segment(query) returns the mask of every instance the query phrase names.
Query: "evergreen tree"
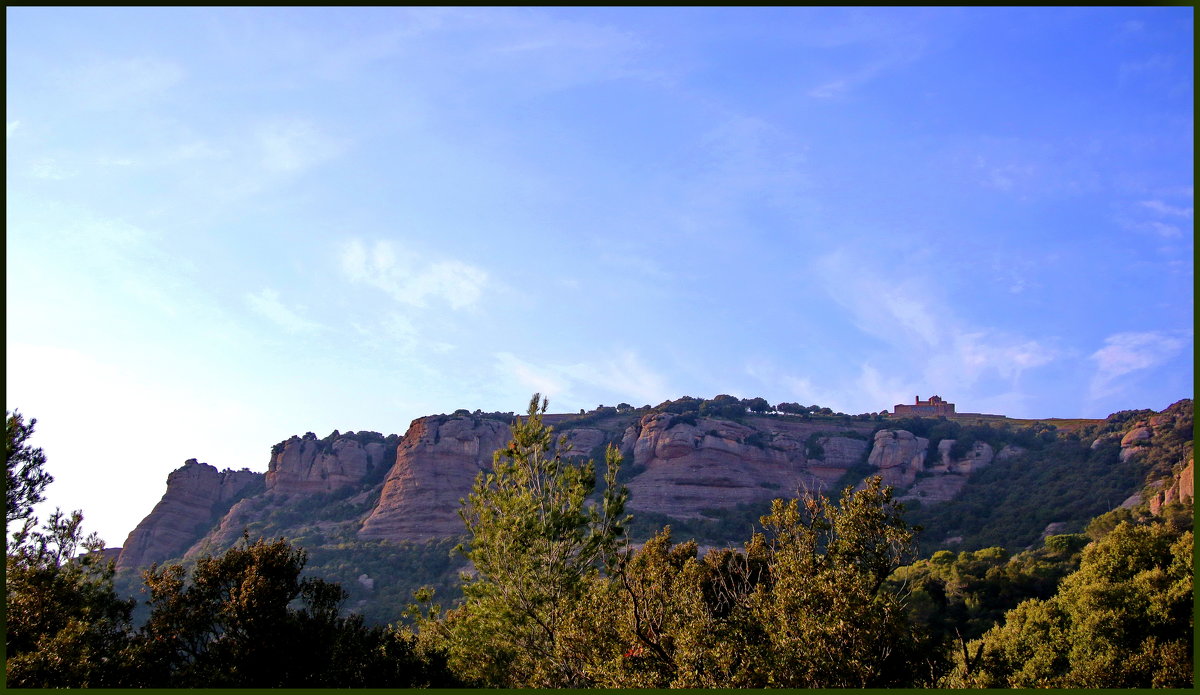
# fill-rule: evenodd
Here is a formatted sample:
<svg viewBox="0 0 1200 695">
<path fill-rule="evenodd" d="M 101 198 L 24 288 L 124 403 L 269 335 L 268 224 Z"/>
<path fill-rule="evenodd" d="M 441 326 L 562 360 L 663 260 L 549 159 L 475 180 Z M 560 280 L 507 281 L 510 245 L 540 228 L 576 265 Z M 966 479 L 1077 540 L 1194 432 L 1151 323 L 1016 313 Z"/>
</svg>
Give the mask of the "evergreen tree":
<svg viewBox="0 0 1200 695">
<path fill-rule="evenodd" d="M 43 469 L 46 460 L 43 451 L 28 444 L 37 421 L 32 418 L 27 424 L 19 412 L 6 413 L 6 524 L 22 520 L 6 545 L 6 685 L 22 687 L 80 687 L 121 685 L 124 675 L 123 655 L 130 637 L 130 618 L 133 602 L 119 600 L 113 588 L 113 563 L 102 558 L 103 545 L 97 534 L 83 535 L 81 511 L 66 514 L 57 509 L 39 531 L 32 507 L 43 499 L 44 488 L 54 479 Z"/>
<path fill-rule="evenodd" d="M 19 411 L 6 412 L 6 485 L 5 490 L 6 526 L 18 520 L 28 519 L 32 513 L 32 506 L 44 500 L 43 493 L 46 486 L 54 480 L 43 468 L 46 459 L 42 449 L 29 444 L 28 439 L 32 436 L 37 420 L 32 418 L 27 424 Z"/>
<path fill-rule="evenodd" d="M 492 473 L 480 474 L 460 513 L 470 536 L 462 550 L 473 565 L 475 575 L 464 584 L 464 605 L 448 614 L 443 629 L 453 666 L 462 674 L 483 684 L 507 687 L 580 687 L 588 684 L 579 654 L 567 649 L 562 629 L 591 579 L 615 563 L 623 535 L 625 490 L 615 482 L 622 457 L 610 446 L 606 455 L 605 488 L 597 501 L 590 499 L 597 485 L 594 462 L 576 463 L 565 457 L 571 452 L 564 436 L 555 446 L 551 428 L 542 422 L 548 402 L 534 394 L 525 419 L 518 418 L 512 428 L 513 438 L 508 447 L 495 453 Z"/>
<path fill-rule="evenodd" d="M 1122 522 L 1103 538 L 1085 548 L 1079 570 L 1064 579 L 1057 593 L 1047 600 L 1027 600 L 1005 615 L 1005 620 L 971 644 L 951 683 L 971 687 L 1057 687 L 1080 688 L 1193 687 L 1194 618 L 1193 613 L 1193 535 L 1191 530 L 1180 532 L 1165 524 L 1138 525 Z"/>
<path fill-rule="evenodd" d="M 912 533 L 900 516 L 900 510 L 876 476 L 861 492 L 848 488 L 837 506 L 821 497 L 798 500 L 776 500 L 769 515 L 761 519 L 766 533 L 756 535 L 740 550 L 712 550 L 698 559 L 694 541 L 673 545 L 668 528 L 623 562 L 615 576 L 593 578 L 588 598 L 578 606 L 570 631 L 574 652 L 589 655 L 584 670 L 598 687 L 676 688 L 857 687 L 907 686 L 931 682 L 921 651 L 925 645 L 910 627 L 900 595 L 887 590 L 882 581 L 911 549 Z"/>
<path fill-rule="evenodd" d="M 339 609 L 346 596 L 340 585 L 300 576 L 308 555 L 283 540 L 250 542 L 247 536 L 242 543 L 219 556 L 200 558 L 190 576 L 180 564 L 153 568 L 145 574 L 150 593 L 151 616 L 137 638 L 133 658 L 138 668 L 129 685 L 161 687 L 409 687 L 454 685 L 437 656 L 419 652 L 414 636 L 393 628 L 367 627 L 359 614 L 341 618 Z"/>
</svg>

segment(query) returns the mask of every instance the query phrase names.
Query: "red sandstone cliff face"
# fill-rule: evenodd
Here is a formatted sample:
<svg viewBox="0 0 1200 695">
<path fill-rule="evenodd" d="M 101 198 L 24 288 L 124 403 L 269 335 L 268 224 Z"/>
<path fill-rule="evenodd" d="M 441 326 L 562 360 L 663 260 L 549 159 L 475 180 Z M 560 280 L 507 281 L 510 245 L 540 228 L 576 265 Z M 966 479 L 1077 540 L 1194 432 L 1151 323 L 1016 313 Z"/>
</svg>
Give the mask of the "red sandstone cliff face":
<svg viewBox="0 0 1200 695">
<path fill-rule="evenodd" d="M 468 494 L 478 472 L 490 469 L 494 451 L 504 446 L 510 439 L 509 424 L 486 418 L 436 416 L 414 420 L 398 447 L 396 461 L 384 482 L 378 504 L 364 522 L 358 535 L 365 539 L 425 540 L 456 535 L 462 531 L 462 522 L 458 514 L 459 500 Z"/>
<path fill-rule="evenodd" d="M 168 475 L 166 493 L 151 512 L 128 536 L 117 559 L 117 569 L 142 567 L 180 555 L 211 527 L 214 521 L 214 513 L 252 484 L 262 479 L 264 474 L 248 471 L 219 470 L 208 464 L 189 459 L 184 465 Z"/>
<path fill-rule="evenodd" d="M 860 439 L 830 435 L 817 440 L 825 452 L 821 459 L 805 458 L 805 442 L 810 435 L 830 429 L 816 425 L 756 417 L 751 425 L 699 417 L 694 425 L 681 423 L 671 414 L 650 414 L 622 429 L 610 430 L 599 427 L 582 427 L 563 430 L 576 455 L 590 456 L 607 442 L 619 443 L 627 465 L 642 471 L 628 482 L 630 511 L 650 510 L 681 518 L 697 517 L 702 509 L 731 507 L 743 502 L 758 502 L 808 489 L 825 489 L 860 459 L 868 443 Z M 418 541 L 454 535 L 462 531 L 459 501 L 468 495 L 477 473 L 491 469 L 492 453 L 510 440 L 508 424 L 496 420 L 440 416 L 415 420 L 397 451 L 396 463 L 384 484 L 378 505 L 363 523 L 358 535 L 362 538 Z M 871 428 L 866 422 L 860 427 L 846 428 L 848 432 Z"/>
<path fill-rule="evenodd" d="M 302 511 L 305 499 L 311 494 L 356 488 L 352 499 L 360 506 L 353 516 L 319 522 L 353 530 L 362 538 L 413 542 L 455 536 L 464 530 L 458 512 L 478 473 L 490 469 L 494 451 L 507 445 L 511 435 L 508 421 L 469 415 L 423 417 L 414 421 L 395 450 L 395 462 L 382 482 L 373 484 L 392 452 L 381 442 L 349 438 L 294 437 L 274 450 L 266 476 L 247 471 L 218 473 L 213 467 L 191 461 L 170 476 L 165 497 L 129 537 L 118 564 L 126 569 L 230 544 L 249 526 L 282 507 Z M 569 427 L 575 415 L 548 415 L 545 420 L 566 434 L 575 454 L 599 459 L 605 443 L 618 444 L 630 473 L 628 507 L 633 513 L 651 511 L 679 518 L 703 517 L 703 510 L 763 501 L 811 490 L 837 495 L 832 485 L 864 460 L 892 486 L 901 500 L 946 501 L 956 496 L 971 474 L 995 460 L 1021 454 L 1019 447 L 1007 446 L 998 454 L 982 442 L 958 460 L 950 456 L 953 440 L 942 441 L 934 457 L 927 457 L 929 441 L 902 430 L 882 430 L 866 441 L 876 425 L 868 421 L 832 425 L 818 421 L 749 415 L 741 422 L 695 416 L 654 413 L 621 415 L 595 421 L 594 426 Z M 1179 424 L 1158 416 L 1135 424 L 1122 441 L 1124 451 L 1139 452 L 1155 442 L 1156 432 Z M 1191 496 L 1191 466 L 1159 491 L 1158 506 Z M 219 521 L 214 515 L 257 479 L 266 490 L 233 505 Z M 365 506 L 377 494 L 379 499 L 371 509 Z"/>
<path fill-rule="evenodd" d="M 1157 468 L 1156 476 L 1165 475 L 1164 467 L 1169 465 L 1172 472 L 1169 477 L 1161 477 L 1144 490 L 1126 500 L 1122 506 L 1131 507 L 1144 501 L 1148 502 L 1152 514 L 1158 515 L 1167 504 L 1192 500 L 1194 492 L 1194 452 L 1191 434 L 1193 430 L 1192 407 L 1191 401 L 1176 402 L 1162 412 L 1133 422 L 1120 440 L 1122 463 L 1132 460 Z M 1106 441 L 1116 441 L 1117 434 L 1111 434 L 1096 439 L 1091 446 L 1096 448 Z"/>
<path fill-rule="evenodd" d="M 1163 507 L 1169 504 L 1177 502 L 1185 503 L 1194 499 L 1194 459 L 1190 453 L 1186 464 L 1178 474 L 1170 480 L 1168 484 L 1151 498 L 1149 504 L 1151 513 L 1157 515 L 1161 513 Z"/>
<path fill-rule="evenodd" d="M 633 466 L 645 469 L 627 484 L 630 494 L 628 508 L 632 511 L 653 511 L 678 518 L 696 518 L 707 508 L 723 508 L 795 494 L 799 491 L 825 489 L 860 459 L 868 443 L 856 438 L 829 436 L 818 440 L 824 450 L 823 458 L 810 460 L 805 455 L 807 437 L 823 430 L 819 427 L 764 418 L 753 418 L 753 425 L 700 417 L 691 425 L 668 413 L 646 415 L 628 431 L 622 441 L 632 441 Z"/>
<path fill-rule="evenodd" d="M 380 442 L 372 442 L 364 446 L 354 439 L 340 438 L 333 441 L 329 451 L 322 451 L 322 442 L 314 437 L 293 437 L 284 443 L 282 450 L 272 456 L 265 479 L 268 490 L 283 494 L 329 492 L 339 488 L 360 483 L 371 468 L 383 460 L 384 444 Z"/>
</svg>

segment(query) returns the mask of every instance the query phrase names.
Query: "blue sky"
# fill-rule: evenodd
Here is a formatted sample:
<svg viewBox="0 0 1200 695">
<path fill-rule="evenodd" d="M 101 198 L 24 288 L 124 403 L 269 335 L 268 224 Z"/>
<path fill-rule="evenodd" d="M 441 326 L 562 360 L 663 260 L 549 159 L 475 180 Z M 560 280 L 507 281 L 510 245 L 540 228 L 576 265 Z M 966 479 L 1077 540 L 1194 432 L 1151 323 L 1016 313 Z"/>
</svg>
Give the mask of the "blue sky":
<svg viewBox="0 0 1200 695">
<path fill-rule="evenodd" d="M 167 473 L 192 456 L 217 466 L 266 470 L 270 445 L 293 434 L 366 429 L 401 434 L 415 417 L 458 409 L 521 410 L 533 390 L 548 394 L 554 411 L 724 393 L 871 413 L 936 392 L 964 409 L 1026 417 L 1101 417 L 1124 408 L 1163 408 L 1193 391 L 1193 12 L 1192 8 L 832 9 L 82 9 L 7 9 L 7 405 L 39 419 L 37 436 L 56 478 L 45 507 L 79 508 L 110 545 L 118 545 L 161 495 Z"/>
</svg>

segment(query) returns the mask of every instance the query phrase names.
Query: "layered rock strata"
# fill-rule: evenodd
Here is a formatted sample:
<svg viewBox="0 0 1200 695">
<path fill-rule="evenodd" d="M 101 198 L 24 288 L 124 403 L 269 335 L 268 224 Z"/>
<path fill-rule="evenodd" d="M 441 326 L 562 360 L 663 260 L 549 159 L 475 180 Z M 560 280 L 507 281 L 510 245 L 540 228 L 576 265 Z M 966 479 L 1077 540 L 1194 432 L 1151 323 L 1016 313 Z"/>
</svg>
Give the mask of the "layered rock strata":
<svg viewBox="0 0 1200 695">
<path fill-rule="evenodd" d="M 434 416 L 415 420 L 398 446 L 395 463 L 385 479 L 378 504 L 363 523 L 358 533 L 360 538 L 420 541 L 457 535 L 463 531 L 463 523 L 458 514 L 461 499 L 468 494 L 478 473 L 491 468 L 493 452 L 507 444 L 511 436 L 509 424 L 498 420 L 465 416 Z"/>
<path fill-rule="evenodd" d="M 263 479 L 263 474 L 252 472 L 246 469 L 219 471 L 213 466 L 190 459 L 183 466 L 168 475 L 166 493 L 151 512 L 128 536 L 117 559 L 117 569 L 142 567 L 180 555 L 211 527 L 224 505 L 228 504 L 250 486 Z"/>
<path fill-rule="evenodd" d="M 284 442 L 281 450 L 272 455 L 265 479 L 267 490 L 281 494 L 329 492 L 347 486 L 359 484 L 374 466 L 379 465 L 384 457 L 384 443 L 375 441 L 364 445 L 354 439 L 342 437 L 336 439 L 324 450 L 324 444 L 314 436 L 294 437 Z"/>
<path fill-rule="evenodd" d="M 806 490 L 824 490 L 861 459 L 868 444 L 864 440 L 832 433 L 820 436 L 828 428 L 761 417 L 749 424 L 702 417 L 686 418 L 666 413 L 652 413 L 639 419 L 629 418 L 602 427 L 569 427 L 568 417 L 550 421 L 562 427 L 573 454 L 601 460 L 604 444 L 616 444 L 624 457 L 624 465 L 639 472 L 628 481 L 630 511 L 652 511 L 680 518 L 695 518 L 705 509 L 732 507 L 743 502 L 757 502 Z M 484 418 L 439 416 L 415 420 L 397 450 L 396 462 L 385 481 L 380 500 L 359 531 L 359 537 L 419 541 L 462 533 L 459 501 L 467 496 L 478 472 L 490 470 L 492 453 L 510 440 L 509 423 Z M 814 436 L 824 453 L 818 458 L 806 457 L 807 441 Z M 844 428 L 851 435 L 857 428 Z"/>
<path fill-rule="evenodd" d="M 807 439 L 820 431 L 810 427 L 771 426 L 760 419 L 752 426 L 725 420 L 705 418 L 680 418 L 666 412 L 646 415 L 624 435 L 623 441 L 632 443 L 633 464 L 642 471 L 627 484 L 630 493 L 629 510 L 653 511 L 677 518 L 696 518 L 707 508 L 723 508 L 827 488 L 860 459 L 868 444 L 864 440 L 833 435 L 817 439 L 823 450 L 823 457 L 810 459 L 806 456 Z"/>
</svg>

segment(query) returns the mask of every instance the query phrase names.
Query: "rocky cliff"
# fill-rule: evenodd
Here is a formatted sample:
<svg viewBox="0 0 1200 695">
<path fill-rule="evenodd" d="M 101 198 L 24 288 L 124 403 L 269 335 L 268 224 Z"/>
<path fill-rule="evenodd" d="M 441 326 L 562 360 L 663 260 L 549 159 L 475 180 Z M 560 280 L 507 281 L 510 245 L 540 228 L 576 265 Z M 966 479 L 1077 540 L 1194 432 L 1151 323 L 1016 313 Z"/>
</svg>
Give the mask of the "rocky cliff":
<svg viewBox="0 0 1200 695">
<path fill-rule="evenodd" d="M 213 466 L 191 459 L 167 476 L 167 492 L 151 512 L 128 536 L 117 559 L 117 569 L 127 569 L 141 567 L 183 554 L 196 540 L 205 534 L 234 500 L 263 480 L 264 475 L 244 469 L 239 471 L 228 470 L 219 471 Z"/>
<path fill-rule="evenodd" d="M 667 413 L 652 413 L 629 426 L 621 440 L 631 448 L 633 469 L 640 472 L 627 483 L 630 494 L 628 508 L 633 511 L 653 511 L 680 519 L 698 517 L 704 509 L 733 507 L 742 503 L 763 501 L 804 491 L 824 491 L 860 459 L 867 446 L 867 441 L 827 431 L 830 427 L 766 418 L 747 418 L 747 423 L 711 418 L 683 418 Z M 848 435 L 870 430 L 869 426 L 841 428 Z M 814 448 L 806 442 L 815 436 Z"/>
<path fill-rule="evenodd" d="M 1158 515 L 1166 505 L 1178 502 L 1185 503 L 1194 499 L 1194 460 L 1190 455 L 1186 463 L 1179 473 L 1168 481 L 1159 492 L 1155 493 L 1149 500 L 1149 507 L 1152 514 Z"/>
<path fill-rule="evenodd" d="M 1123 506 L 1130 507 L 1147 502 L 1152 514 L 1158 515 L 1166 504 L 1191 501 L 1194 494 L 1194 450 L 1192 446 L 1193 408 L 1190 399 L 1173 404 L 1163 412 L 1137 418 L 1127 424 L 1124 433 L 1110 433 L 1096 438 L 1091 445 L 1093 449 L 1108 443 L 1119 442 L 1121 462 L 1138 461 L 1150 470 L 1149 483 L 1145 489 L 1126 500 Z"/>
<path fill-rule="evenodd" d="M 907 488 L 914 482 L 917 474 L 923 471 L 929 440 L 921 437 L 917 437 L 905 430 L 890 430 L 884 429 L 875 434 L 871 453 L 867 462 L 878 471 L 885 485 L 890 485 L 901 488 Z"/>
<path fill-rule="evenodd" d="M 494 451 L 508 443 L 510 434 L 508 423 L 490 418 L 434 416 L 414 420 L 397 449 L 395 463 L 384 481 L 378 503 L 362 525 L 359 536 L 368 539 L 419 540 L 456 535 L 462 529 L 462 521 L 458 516 L 459 500 L 468 494 L 478 472 L 490 469 Z"/>
<path fill-rule="evenodd" d="M 494 452 L 510 441 L 509 415 L 460 412 L 414 419 L 403 437 L 373 433 L 293 437 L 273 447 L 266 474 L 224 471 L 192 461 L 169 476 L 167 494 L 128 538 L 117 564 L 123 569 L 228 546 L 246 529 L 337 539 L 337 543 L 364 541 L 423 542 L 461 534 L 460 501 L 468 495 L 477 475 L 490 469 Z M 635 514 L 650 512 L 681 520 L 707 520 L 714 513 L 812 490 L 836 495 L 835 487 L 879 473 L 901 501 L 919 501 L 925 506 L 955 499 L 971 476 L 995 462 L 1025 455 L 1025 449 L 1012 442 L 1041 446 L 1034 434 L 1021 438 L 986 429 L 974 433 L 997 444 L 971 438 L 960 443 L 944 433 L 955 431 L 948 422 L 911 425 L 926 437 L 867 418 L 814 418 L 746 414 L 733 418 L 657 409 L 611 410 L 583 415 L 547 415 L 545 421 L 566 437 L 576 453 L 602 462 L 605 445 L 618 446 L 624 457 L 622 480 L 630 492 L 627 509 Z M 1121 459 L 1155 461 L 1165 442 L 1190 442 L 1190 400 L 1185 418 L 1160 414 L 1105 425 L 1091 447 L 1120 445 Z M 1164 464 L 1156 494 L 1158 506 L 1191 497 L 1191 466 Z"/>
<path fill-rule="evenodd" d="M 267 489 L 281 494 L 327 492 L 361 483 L 370 470 L 383 462 L 385 444 L 380 441 L 370 442 L 365 445 L 350 437 L 338 437 L 331 443 L 323 442 L 310 434 L 302 438 L 295 436 L 284 442 L 281 449 L 272 455 L 265 478 Z"/>
<path fill-rule="evenodd" d="M 904 430 L 882 429 L 875 433 L 868 463 L 887 485 L 893 486 L 900 501 L 918 500 L 925 504 L 943 502 L 954 498 L 962 488 L 971 474 L 987 467 L 997 457 L 992 446 L 985 442 L 974 442 L 963 455 L 953 457 L 957 439 L 940 439 L 934 454 L 930 455 L 929 440 Z M 1022 449 L 1010 446 L 1000 453 L 1003 458 L 1019 455 Z"/>
</svg>

